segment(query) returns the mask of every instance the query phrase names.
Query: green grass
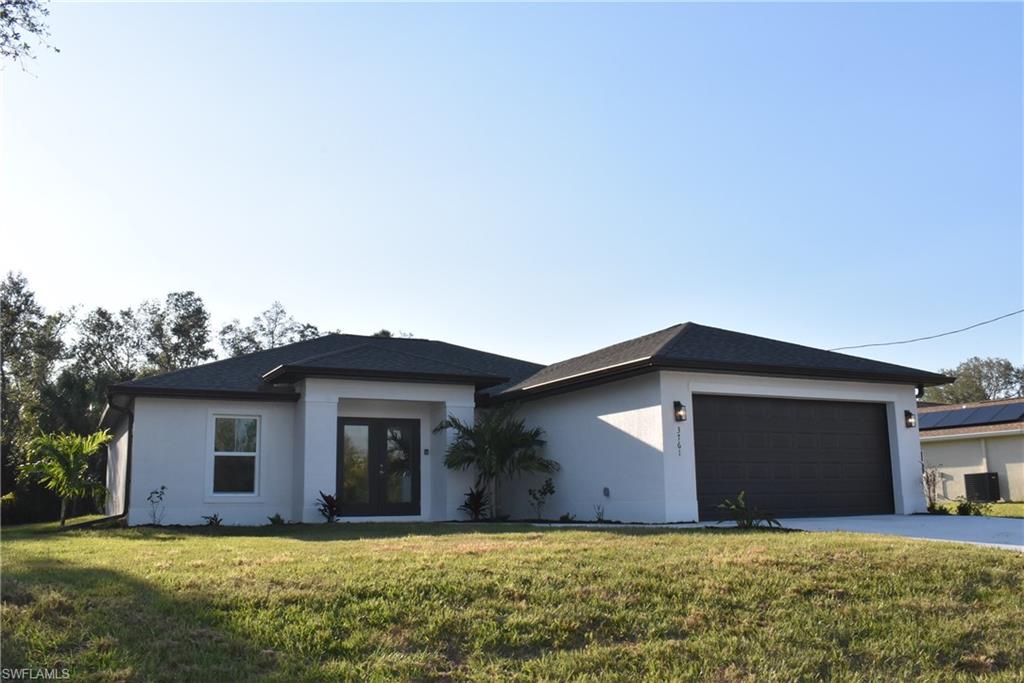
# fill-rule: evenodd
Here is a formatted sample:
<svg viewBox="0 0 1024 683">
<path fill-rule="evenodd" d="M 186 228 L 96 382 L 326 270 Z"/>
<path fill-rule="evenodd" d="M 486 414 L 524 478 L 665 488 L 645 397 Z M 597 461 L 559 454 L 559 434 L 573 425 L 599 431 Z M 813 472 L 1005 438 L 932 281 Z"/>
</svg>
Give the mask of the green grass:
<svg viewBox="0 0 1024 683">
<path fill-rule="evenodd" d="M 985 516 L 1003 517 L 1020 518 L 1024 518 L 1024 502 L 1001 502 L 990 504 L 986 511 Z M 955 514 L 956 503 L 941 504 Z"/>
<path fill-rule="evenodd" d="M 70 667 L 73 677 L 102 681 L 523 679 L 784 681 L 828 679 L 853 680 L 1018 680 L 1024 665 L 1024 555 L 995 549 L 860 535 L 652 529 L 575 529 L 474 525 L 313 525 L 291 527 L 53 531 L 47 528 L 4 529 L 2 541 L 2 650 L 4 667 Z"/>
</svg>

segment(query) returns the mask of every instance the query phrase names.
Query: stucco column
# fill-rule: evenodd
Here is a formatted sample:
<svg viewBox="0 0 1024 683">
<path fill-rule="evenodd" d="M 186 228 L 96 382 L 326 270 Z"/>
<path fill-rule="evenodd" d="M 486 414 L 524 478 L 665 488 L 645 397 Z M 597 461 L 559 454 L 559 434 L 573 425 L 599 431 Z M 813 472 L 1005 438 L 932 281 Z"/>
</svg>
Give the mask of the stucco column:
<svg viewBox="0 0 1024 683">
<path fill-rule="evenodd" d="M 698 520 L 697 489 L 695 462 L 692 395 L 689 381 L 681 373 L 661 372 L 660 377 L 663 432 L 663 446 L 665 513 L 665 522 L 685 522 Z M 688 418 L 680 423 L 675 420 L 674 401 L 680 401 L 686 408 Z"/>
<path fill-rule="evenodd" d="M 336 484 L 338 398 L 312 395 L 303 394 L 301 409 L 297 413 L 296 419 L 301 421 L 302 442 L 301 447 L 300 484 L 295 487 L 299 494 L 299 500 L 293 502 L 293 506 L 299 511 L 303 522 L 312 523 L 324 521 L 316 506 L 320 491 L 334 495 Z"/>
<path fill-rule="evenodd" d="M 443 464 L 445 453 L 455 438 L 454 430 L 448 429 L 436 434 L 435 447 L 437 452 L 432 451 L 431 460 L 434 467 L 438 483 L 435 489 L 437 493 L 435 509 L 435 519 L 448 520 L 465 519 L 465 515 L 457 509 L 463 504 L 466 492 L 475 484 L 477 473 L 472 469 L 462 471 L 446 469 Z M 453 416 L 466 423 L 473 424 L 475 417 L 474 405 L 457 404 L 445 402 L 444 407 L 444 417 Z"/>
</svg>

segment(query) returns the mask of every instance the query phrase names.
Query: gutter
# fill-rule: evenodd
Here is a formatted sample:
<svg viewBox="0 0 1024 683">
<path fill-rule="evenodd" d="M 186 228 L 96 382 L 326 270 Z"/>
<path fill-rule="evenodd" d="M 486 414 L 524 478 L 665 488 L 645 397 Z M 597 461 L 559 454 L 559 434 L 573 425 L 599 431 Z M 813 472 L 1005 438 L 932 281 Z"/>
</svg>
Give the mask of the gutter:
<svg viewBox="0 0 1024 683">
<path fill-rule="evenodd" d="M 125 474 L 123 511 L 111 518 L 124 517 L 126 521 L 130 507 L 131 475 L 132 469 L 133 438 L 134 426 L 134 412 L 129 408 L 116 405 L 113 400 L 113 395 L 108 395 L 108 408 L 122 413 L 127 416 L 128 422 Z"/>
</svg>

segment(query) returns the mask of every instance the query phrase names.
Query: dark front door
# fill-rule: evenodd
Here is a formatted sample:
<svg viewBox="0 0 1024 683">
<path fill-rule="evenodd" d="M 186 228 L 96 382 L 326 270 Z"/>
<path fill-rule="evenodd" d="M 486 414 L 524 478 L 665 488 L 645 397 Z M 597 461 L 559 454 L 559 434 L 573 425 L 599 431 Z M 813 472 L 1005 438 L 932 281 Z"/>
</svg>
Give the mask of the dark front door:
<svg viewBox="0 0 1024 683">
<path fill-rule="evenodd" d="M 376 418 L 338 418 L 337 493 L 341 515 L 418 515 L 420 511 L 420 463 L 419 420 Z"/>
<path fill-rule="evenodd" d="M 693 412 L 699 517 L 703 520 L 722 519 L 723 511 L 716 507 L 726 498 L 734 499 L 741 490 L 746 492 L 747 503 L 779 517 L 884 514 L 893 513 L 893 495 L 887 414 L 884 404 L 707 395 L 693 397 Z"/>
</svg>

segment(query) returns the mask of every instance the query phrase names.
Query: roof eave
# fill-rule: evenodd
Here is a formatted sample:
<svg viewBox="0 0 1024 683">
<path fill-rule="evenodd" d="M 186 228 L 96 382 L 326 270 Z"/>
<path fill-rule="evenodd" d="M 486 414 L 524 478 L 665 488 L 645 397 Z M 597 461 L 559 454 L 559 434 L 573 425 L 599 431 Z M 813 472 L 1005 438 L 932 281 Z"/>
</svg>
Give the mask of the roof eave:
<svg viewBox="0 0 1024 683">
<path fill-rule="evenodd" d="M 185 388 L 150 387 L 115 385 L 108 390 L 108 400 L 116 395 L 136 397 L 185 398 L 216 399 L 246 400 L 280 402 L 294 402 L 300 398 L 300 394 L 293 391 L 243 391 Z"/>
</svg>

